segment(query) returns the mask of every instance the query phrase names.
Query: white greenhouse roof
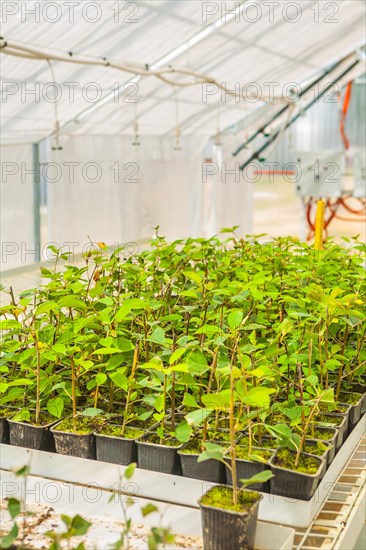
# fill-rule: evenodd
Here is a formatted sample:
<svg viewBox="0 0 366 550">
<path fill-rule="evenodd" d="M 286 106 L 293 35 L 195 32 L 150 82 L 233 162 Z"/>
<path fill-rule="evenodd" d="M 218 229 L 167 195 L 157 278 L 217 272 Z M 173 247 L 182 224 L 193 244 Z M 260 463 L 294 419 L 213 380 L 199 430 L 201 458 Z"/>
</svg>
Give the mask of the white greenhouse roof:
<svg viewBox="0 0 366 550">
<path fill-rule="evenodd" d="M 100 1 L 96 2 L 74 2 L 74 15 L 70 9 L 71 2 L 19 1 L 16 13 L 4 13 L 4 6 L 15 2 L 2 2 L 2 40 L 57 53 L 90 56 L 107 59 L 114 62 L 154 67 L 160 61 L 160 69 L 168 65 L 208 75 L 232 88 L 255 82 L 268 93 L 268 82 L 278 82 L 277 93 L 289 82 L 302 83 L 345 55 L 363 45 L 366 9 L 362 1 L 350 0 L 318 4 L 318 14 L 313 0 L 300 0 L 297 4 L 300 8 L 286 6 L 297 3 L 253 1 L 249 2 L 208 2 L 181 0 L 153 0 L 133 2 Z M 62 134 L 132 134 L 136 113 L 139 120 L 139 133 L 146 135 L 173 135 L 178 119 L 183 134 L 195 133 L 209 136 L 215 134 L 219 123 L 221 128 L 235 124 L 262 103 L 238 102 L 228 95 L 224 102 L 218 89 L 206 102 L 202 101 L 202 85 L 173 87 L 152 76 L 138 80 L 138 104 L 121 100 L 103 101 L 116 83 L 123 84 L 134 76 L 109 67 L 73 64 L 59 61 L 51 61 L 55 79 L 62 93 L 57 105 Z M 5 54 L 0 57 L 4 91 L 8 91 L 1 104 L 2 142 L 35 142 L 49 136 L 54 129 L 55 117 L 54 104 L 44 99 L 43 93 L 52 80 L 49 64 L 45 61 L 11 56 Z M 94 90 L 102 94 L 100 105 L 94 101 L 93 89 L 88 83 L 96 83 Z M 86 4 L 97 4 L 100 10 L 90 7 L 86 13 L 82 11 Z M 235 17 L 224 16 L 230 9 L 237 10 Z M 70 101 L 70 83 L 74 83 L 74 98 Z M 38 12 L 39 22 L 26 8 Z M 134 93 L 132 86 L 125 91 Z M 36 89 L 36 94 L 26 93 Z"/>
</svg>

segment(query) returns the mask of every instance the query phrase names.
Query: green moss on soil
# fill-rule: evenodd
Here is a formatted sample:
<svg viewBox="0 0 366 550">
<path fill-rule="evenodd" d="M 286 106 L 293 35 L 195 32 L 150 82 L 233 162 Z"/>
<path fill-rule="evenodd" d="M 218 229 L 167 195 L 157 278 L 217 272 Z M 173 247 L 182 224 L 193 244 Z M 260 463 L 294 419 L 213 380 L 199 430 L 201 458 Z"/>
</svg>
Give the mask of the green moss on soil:
<svg viewBox="0 0 366 550">
<path fill-rule="evenodd" d="M 13 409 L 7 408 L 3 407 L 5 408 L 0 408 L 0 418 L 9 418 L 15 415 L 13 414 L 17 412 Z"/>
<path fill-rule="evenodd" d="M 168 436 L 162 439 L 160 437 L 157 433 L 153 432 L 149 434 L 148 434 L 144 437 L 143 441 L 146 442 L 163 445 L 163 446 L 174 447 L 179 447 L 181 444 L 178 440 L 172 437 Z"/>
<path fill-rule="evenodd" d="M 235 506 L 233 502 L 233 492 L 231 488 L 227 487 L 217 486 L 208 491 L 201 499 L 201 504 L 207 505 L 216 508 L 239 512 L 247 512 L 251 507 L 259 498 L 260 494 L 256 492 L 244 490 L 239 491 L 238 502 Z"/>
<path fill-rule="evenodd" d="M 56 431 L 60 431 L 74 433 L 81 435 L 89 434 L 101 427 L 100 426 L 100 422 L 94 418 L 78 416 L 76 422 L 77 428 L 75 432 L 73 422 L 73 418 L 68 418 L 64 420 L 59 424 L 55 428 Z"/>
<path fill-rule="evenodd" d="M 313 443 L 305 442 L 304 451 L 305 452 L 318 456 L 322 457 L 328 450 L 330 444 L 326 445 L 320 441 L 315 442 Z"/>
<path fill-rule="evenodd" d="M 319 422 L 323 422 L 327 424 L 331 424 L 339 426 L 343 421 L 345 417 L 334 416 L 326 414 L 318 414 L 316 417 Z"/>
<path fill-rule="evenodd" d="M 288 450 L 289 449 L 281 449 L 276 455 L 274 460 L 274 464 L 283 468 L 302 473 L 309 474 L 316 474 L 319 468 L 319 462 L 312 458 L 302 455 L 301 454 L 297 468 L 295 464 L 296 453 Z"/>
<path fill-rule="evenodd" d="M 14 411 L 12 411 L 12 415 L 8 417 L 11 421 L 12 420 L 35 426 L 45 426 L 52 423 L 56 422 L 58 419 L 51 415 L 47 413 L 41 413 L 38 424 L 36 422 L 36 415 L 34 411 L 29 411 L 30 413 L 28 417 L 27 411 L 17 411 L 14 415 Z"/>
<path fill-rule="evenodd" d="M 114 437 L 122 437 L 121 434 L 122 427 L 119 425 L 107 424 L 100 430 L 100 434 L 109 436 Z M 123 438 L 126 439 L 135 439 L 139 437 L 145 433 L 144 430 L 138 428 L 132 427 L 126 427 L 125 432 Z"/>
<path fill-rule="evenodd" d="M 259 438 L 252 438 L 252 445 L 253 445 L 259 448 L 268 449 L 275 449 L 279 446 L 274 438 L 263 438 L 263 436 L 260 443 L 258 439 Z M 249 438 L 248 436 L 244 436 L 244 437 L 240 439 L 240 445 L 247 446 L 249 445 Z"/>
<path fill-rule="evenodd" d="M 230 432 L 228 431 L 217 431 L 209 430 L 207 433 L 207 441 L 228 442 L 230 441 Z"/>
<path fill-rule="evenodd" d="M 258 462 L 254 459 L 252 459 L 250 454 L 249 453 L 249 448 L 245 446 L 239 445 L 238 444 L 235 448 L 235 452 L 236 456 L 237 459 L 246 460 L 252 460 L 256 462 Z M 253 447 L 252 450 L 251 454 L 254 455 L 258 456 L 266 460 L 267 461 L 269 460 L 272 454 L 272 452 L 260 449 L 260 448 Z"/>
<path fill-rule="evenodd" d="M 329 412 L 342 413 L 342 414 L 347 412 L 349 408 L 347 404 L 343 404 L 338 402 L 339 403 L 320 403 L 319 406 L 319 410 L 323 412 Z"/>
<path fill-rule="evenodd" d="M 346 403 L 352 405 L 357 404 L 360 400 L 362 398 L 362 394 L 354 392 L 348 394 L 346 393 L 340 393 L 340 395 L 339 397 L 341 402 Z"/>
<path fill-rule="evenodd" d="M 202 440 L 199 438 L 192 438 L 187 445 L 182 448 L 180 452 L 184 454 L 200 454 L 205 450 L 202 446 Z M 219 444 L 221 444 L 226 442 L 215 442 Z"/>
</svg>

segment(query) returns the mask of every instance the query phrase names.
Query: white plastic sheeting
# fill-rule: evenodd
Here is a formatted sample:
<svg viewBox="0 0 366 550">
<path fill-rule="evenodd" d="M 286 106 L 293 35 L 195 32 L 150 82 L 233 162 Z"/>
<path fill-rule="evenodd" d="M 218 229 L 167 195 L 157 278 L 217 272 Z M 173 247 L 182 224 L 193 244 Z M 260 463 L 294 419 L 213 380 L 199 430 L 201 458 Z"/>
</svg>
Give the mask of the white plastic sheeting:
<svg viewBox="0 0 366 550">
<path fill-rule="evenodd" d="M 43 150 L 43 155 L 50 160 L 43 164 L 42 174 L 47 181 L 49 242 L 67 246 L 74 244 L 74 251 L 78 252 L 91 241 L 112 244 L 122 244 L 152 237 L 154 233 L 153 228 L 159 225 L 159 233 L 170 239 L 192 236 L 213 235 L 223 226 L 237 223 L 244 226 L 245 187 L 238 175 L 221 175 L 222 162 L 217 156 L 209 165 L 204 162 L 203 153 L 205 142 L 202 138 L 187 137 L 182 139 L 181 150 L 174 150 L 175 141 L 169 138 L 145 138 L 139 147 L 133 146 L 130 139 L 116 136 L 78 136 L 68 138 L 62 151 Z M 227 169 L 236 169 L 232 160 Z"/>
<path fill-rule="evenodd" d="M 1 162 L 1 186 L 0 190 L 1 206 L 0 231 L 1 239 L 1 268 L 7 270 L 16 266 L 28 264 L 35 261 L 35 246 L 40 246 L 35 244 L 34 233 L 34 175 L 30 172 L 33 168 L 32 145 L 26 144 L 11 146 L 2 146 L 0 150 Z"/>
</svg>

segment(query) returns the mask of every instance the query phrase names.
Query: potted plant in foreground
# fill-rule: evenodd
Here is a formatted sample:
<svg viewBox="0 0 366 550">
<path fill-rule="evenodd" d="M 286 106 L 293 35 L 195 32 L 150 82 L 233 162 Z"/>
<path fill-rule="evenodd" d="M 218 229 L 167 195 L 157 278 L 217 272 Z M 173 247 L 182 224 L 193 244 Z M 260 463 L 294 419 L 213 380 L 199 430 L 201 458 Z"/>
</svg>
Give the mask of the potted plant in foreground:
<svg viewBox="0 0 366 550">
<path fill-rule="evenodd" d="M 198 503 L 201 510 L 203 540 L 204 550 L 228 550 L 238 549 L 245 550 L 254 550 L 254 545 L 259 505 L 263 497 L 260 493 L 245 489 L 252 484 L 263 484 L 273 477 L 271 470 L 265 470 L 249 479 L 240 479 L 241 487 L 235 485 L 231 487 L 224 485 L 217 485 L 209 489 L 201 498 Z M 200 457 L 199 461 L 216 459 L 224 463 L 223 449 L 216 444 L 206 443 L 206 450 Z M 231 471 L 231 475 L 235 478 L 235 473 Z"/>
</svg>

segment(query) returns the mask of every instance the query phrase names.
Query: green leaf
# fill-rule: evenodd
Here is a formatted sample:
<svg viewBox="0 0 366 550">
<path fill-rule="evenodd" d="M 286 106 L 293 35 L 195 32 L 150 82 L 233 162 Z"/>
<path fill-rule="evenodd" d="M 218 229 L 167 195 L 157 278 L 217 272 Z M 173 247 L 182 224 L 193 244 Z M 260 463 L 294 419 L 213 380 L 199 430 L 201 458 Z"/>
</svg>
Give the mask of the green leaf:
<svg viewBox="0 0 366 550">
<path fill-rule="evenodd" d="M 96 350 L 91 354 L 93 355 L 106 355 L 117 354 L 121 353 L 121 350 L 114 348 L 109 347 L 107 348 L 100 348 Z"/>
<path fill-rule="evenodd" d="M 126 468 L 124 472 L 124 477 L 129 480 L 130 479 L 131 479 L 135 471 L 137 464 L 135 463 L 130 463 Z"/>
<path fill-rule="evenodd" d="M 11 547 L 13 542 L 17 537 L 19 532 L 18 527 L 16 523 L 14 523 L 12 528 L 11 530 L 5 537 L 1 538 L 0 543 L 0 548 L 5 549 L 7 549 Z"/>
<path fill-rule="evenodd" d="M 237 329 L 240 325 L 243 319 L 244 315 L 242 311 L 238 310 L 234 310 L 229 313 L 228 318 L 229 319 L 227 319 L 229 327 L 233 330 Z"/>
<path fill-rule="evenodd" d="M 107 375 L 104 373 L 98 373 L 95 378 L 96 382 L 97 385 L 99 386 L 105 383 L 107 379 Z"/>
<path fill-rule="evenodd" d="M 264 483 L 274 477 L 274 474 L 270 471 L 272 470 L 263 470 L 263 471 L 256 474 L 250 478 L 248 479 L 240 479 L 240 481 L 245 487 L 251 485 L 251 484 Z"/>
<path fill-rule="evenodd" d="M 193 395 L 192 395 L 187 392 L 184 395 L 183 401 L 183 405 L 188 408 L 199 408 L 199 406 L 196 400 Z"/>
<path fill-rule="evenodd" d="M 124 301 L 122 305 L 118 310 L 115 316 L 115 321 L 120 322 L 126 318 L 129 313 L 131 313 L 132 310 L 137 309 L 146 309 L 147 305 L 145 301 L 135 298 L 129 298 Z"/>
<path fill-rule="evenodd" d="M 178 440 L 183 443 L 188 442 L 192 434 L 192 428 L 185 419 L 176 427 L 175 434 Z"/>
<path fill-rule="evenodd" d="M 164 344 L 165 340 L 165 335 L 164 330 L 160 327 L 156 327 L 149 339 L 151 341 L 155 343 L 162 344 Z"/>
<path fill-rule="evenodd" d="M 25 477 L 30 474 L 30 467 L 27 465 L 26 465 L 16 470 L 13 471 L 15 475 L 15 476 L 20 477 Z"/>
<path fill-rule="evenodd" d="M 240 395 L 240 398 L 243 403 L 249 406 L 259 407 L 260 408 L 265 407 L 269 407 L 270 403 L 270 395 L 276 392 L 271 388 L 267 388 L 260 386 L 251 389 L 247 392 Z"/>
<path fill-rule="evenodd" d="M 197 426 L 202 424 L 207 417 L 212 413 L 212 410 L 202 408 L 191 412 L 185 415 L 186 422 L 190 425 Z"/>
<path fill-rule="evenodd" d="M 21 510 L 21 504 L 19 500 L 14 498 L 9 498 L 8 501 L 7 505 L 8 511 L 12 519 L 13 519 L 18 516 Z"/>
<path fill-rule="evenodd" d="M 49 301 L 51 302 L 45 302 L 41 304 L 37 307 L 35 311 L 35 315 L 39 315 L 45 313 L 49 313 L 49 311 L 55 311 L 59 309 L 59 305 L 55 302 Z"/>
<path fill-rule="evenodd" d="M 77 536 L 81 536 L 86 534 L 92 524 L 79 515 L 77 515 L 72 518 L 71 525 L 72 530 L 74 535 Z"/>
<path fill-rule="evenodd" d="M 126 376 L 122 373 L 117 371 L 117 372 L 110 373 L 109 376 L 113 383 L 118 387 L 126 391 L 127 391 L 128 387 L 128 380 Z"/>
<path fill-rule="evenodd" d="M 186 362 L 189 366 L 190 372 L 200 374 L 202 374 L 208 370 L 207 360 L 201 350 L 194 350 L 187 355 Z"/>
<path fill-rule="evenodd" d="M 230 390 L 225 390 L 221 392 L 213 394 L 203 395 L 201 399 L 203 404 L 206 408 L 213 409 L 225 409 L 229 407 L 230 403 Z"/>
<path fill-rule="evenodd" d="M 97 416 L 103 412 L 102 410 L 98 408 L 91 407 L 83 410 L 80 414 L 83 416 L 89 417 L 93 417 Z"/>
<path fill-rule="evenodd" d="M 57 398 L 50 399 L 47 404 L 47 409 L 49 413 L 57 418 L 61 418 L 62 413 L 64 409 L 64 402 L 62 398 L 60 397 L 55 397 Z"/>
<path fill-rule="evenodd" d="M 203 461 L 212 459 L 220 461 L 225 463 L 224 456 L 224 452 L 225 450 L 223 446 L 207 442 L 205 444 L 205 448 L 206 450 L 202 453 L 200 454 L 197 460 L 198 463 L 203 462 Z"/>
<path fill-rule="evenodd" d="M 158 511 L 158 507 L 155 505 L 151 503 L 149 503 L 142 507 L 141 508 L 141 512 L 143 516 L 144 517 L 145 517 L 150 514 Z"/>
<path fill-rule="evenodd" d="M 329 388 L 323 392 L 321 398 L 321 402 L 332 403 L 334 403 L 334 388 Z"/>
<path fill-rule="evenodd" d="M 70 296 L 66 296 L 60 299 L 59 303 L 57 304 L 61 307 L 64 307 L 78 310 L 82 311 L 86 311 L 87 307 L 85 303 L 81 300 L 71 295 Z"/>
<path fill-rule="evenodd" d="M 169 360 L 169 364 L 171 365 L 175 362 L 177 361 L 186 353 L 187 349 L 188 348 L 179 348 L 173 352 Z"/>
<path fill-rule="evenodd" d="M 196 272 L 190 271 L 184 271 L 183 274 L 189 279 L 190 279 L 198 284 L 201 284 L 202 278 L 200 274 Z"/>
</svg>

